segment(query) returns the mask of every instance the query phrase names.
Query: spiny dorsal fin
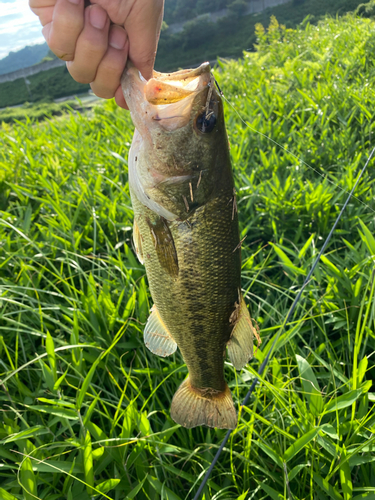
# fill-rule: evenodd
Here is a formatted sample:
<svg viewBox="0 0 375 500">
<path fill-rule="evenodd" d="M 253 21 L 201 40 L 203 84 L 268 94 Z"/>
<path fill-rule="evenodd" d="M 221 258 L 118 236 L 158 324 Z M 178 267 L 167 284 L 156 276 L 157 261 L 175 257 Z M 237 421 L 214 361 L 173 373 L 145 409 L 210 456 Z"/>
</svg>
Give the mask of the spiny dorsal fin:
<svg viewBox="0 0 375 500">
<path fill-rule="evenodd" d="M 133 230 L 133 241 L 136 253 L 138 259 L 141 264 L 144 264 L 143 252 L 142 247 L 142 239 L 137 222 L 134 219 Z"/>
<path fill-rule="evenodd" d="M 164 357 L 171 355 L 176 351 L 177 345 L 163 321 L 155 305 L 151 308 L 151 314 L 149 317 L 144 330 L 144 341 L 147 348 L 153 353 L 159 356 Z"/>
<path fill-rule="evenodd" d="M 253 356 L 253 340 L 255 336 L 260 341 L 259 336 L 252 322 L 250 315 L 243 297 L 241 296 L 239 304 L 236 304 L 236 308 L 231 317 L 231 321 L 233 321 L 234 325 L 230 339 L 227 344 L 228 353 L 230 360 L 236 369 L 239 370 L 243 368 Z"/>
<path fill-rule="evenodd" d="M 225 389 L 221 392 L 209 388 L 203 389 L 199 389 L 192 386 L 188 377 L 181 385 L 178 389 L 173 398 L 171 408 L 171 417 L 177 423 L 185 427 L 190 428 L 202 425 L 219 428 L 230 429 L 234 429 L 237 425 L 237 416 L 229 387 L 226 385 Z"/>
</svg>

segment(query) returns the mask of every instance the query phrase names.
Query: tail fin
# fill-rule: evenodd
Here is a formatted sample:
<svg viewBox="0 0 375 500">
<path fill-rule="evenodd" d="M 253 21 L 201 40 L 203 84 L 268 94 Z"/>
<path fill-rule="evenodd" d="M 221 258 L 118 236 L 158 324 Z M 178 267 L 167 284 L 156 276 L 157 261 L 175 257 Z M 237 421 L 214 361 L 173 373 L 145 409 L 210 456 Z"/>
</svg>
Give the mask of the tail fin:
<svg viewBox="0 0 375 500">
<path fill-rule="evenodd" d="M 224 391 L 220 392 L 210 388 L 200 389 L 193 387 L 188 377 L 178 389 L 173 398 L 171 408 L 171 417 L 177 423 L 185 427 L 190 428 L 202 425 L 213 427 L 229 429 L 234 429 L 237 425 L 237 417 L 230 390 L 227 384 Z"/>
</svg>

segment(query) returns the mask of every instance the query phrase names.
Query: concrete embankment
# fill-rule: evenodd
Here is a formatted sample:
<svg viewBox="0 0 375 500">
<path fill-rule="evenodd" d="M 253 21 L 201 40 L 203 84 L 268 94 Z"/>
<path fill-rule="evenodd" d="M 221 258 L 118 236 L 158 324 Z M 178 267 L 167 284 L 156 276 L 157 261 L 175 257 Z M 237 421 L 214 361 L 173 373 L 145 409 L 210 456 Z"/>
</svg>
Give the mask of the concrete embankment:
<svg viewBox="0 0 375 500">
<path fill-rule="evenodd" d="M 56 67 L 62 66 L 66 64 L 65 62 L 59 59 L 56 59 L 51 61 L 47 61 L 42 63 L 25 68 L 9 73 L 0 76 L 0 83 L 11 82 L 20 78 L 26 78 L 42 71 L 46 71 Z"/>
</svg>

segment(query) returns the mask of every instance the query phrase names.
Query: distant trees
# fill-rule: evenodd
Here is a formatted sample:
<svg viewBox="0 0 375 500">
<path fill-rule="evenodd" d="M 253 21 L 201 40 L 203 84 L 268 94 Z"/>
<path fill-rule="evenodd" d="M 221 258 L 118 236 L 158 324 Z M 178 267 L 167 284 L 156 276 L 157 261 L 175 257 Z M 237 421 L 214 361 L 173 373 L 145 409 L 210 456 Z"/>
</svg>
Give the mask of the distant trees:
<svg viewBox="0 0 375 500">
<path fill-rule="evenodd" d="M 375 0 L 372 0 L 367 3 L 360 4 L 355 11 L 356 15 L 363 17 L 375 17 Z"/>
<path fill-rule="evenodd" d="M 164 18 L 168 24 L 180 22 L 188 20 L 205 13 L 214 12 L 227 7 L 234 1 L 232 0 L 166 0 Z"/>
<path fill-rule="evenodd" d="M 245 13 L 249 3 L 245 0 L 235 0 L 230 3 L 228 7 L 229 13 L 235 16 L 239 17 Z"/>
<path fill-rule="evenodd" d="M 200 14 L 210 12 L 214 12 L 226 7 L 229 2 L 228 0 L 197 0 L 196 7 L 197 14 Z"/>
<path fill-rule="evenodd" d="M 188 21 L 184 26 L 184 29 L 182 33 L 182 38 L 183 42 L 182 47 L 186 49 L 198 47 L 206 43 L 214 36 L 215 32 L 215 26 L 209 19 L 209 13 L 199 18 Z"/>
</svg>

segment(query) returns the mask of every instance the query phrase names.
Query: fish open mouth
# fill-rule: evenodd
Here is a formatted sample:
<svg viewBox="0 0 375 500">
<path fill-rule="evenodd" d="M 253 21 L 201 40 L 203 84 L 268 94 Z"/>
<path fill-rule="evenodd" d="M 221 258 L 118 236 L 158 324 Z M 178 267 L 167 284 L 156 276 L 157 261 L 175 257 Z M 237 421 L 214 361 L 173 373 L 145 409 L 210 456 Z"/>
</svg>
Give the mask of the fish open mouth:
<svg viewBox="0 0 375 500">
<path fill-rule="evenodd" d="M 147 83 L 145 87 L 145 96 L 148 102 L 155 105 L 163 105 L 172 104 L 199 92 L 207 86 L 210 81 L 210 67 L 209 63 L 204 63 L 199 67 L 192 70 L 183 70 L 173 73 L 159 73 L 154 71 L 154 76 Z"/>
<path fill-rule="evenodd" d="M 197 68 L 182 70 L 171 73 L 161 73 L 154 71 L 151 80 L 145 80 L 134 65 L 128 63 L 122 78 L 122 86 L 125 98 L 138 129 L 137 116 L 142 115 L 144 119 L 150 119 L 160 125 L 164 130 L 171 131 L 182 127 L 189 122 L 193 104 L 197 95 L 202 93 L 202 106 L 206 102 L 204 97 L 211 81 L 210 65 L 207 61 Z M 142 128 L 141 123 L 138 128 Z"/>
</svg>

